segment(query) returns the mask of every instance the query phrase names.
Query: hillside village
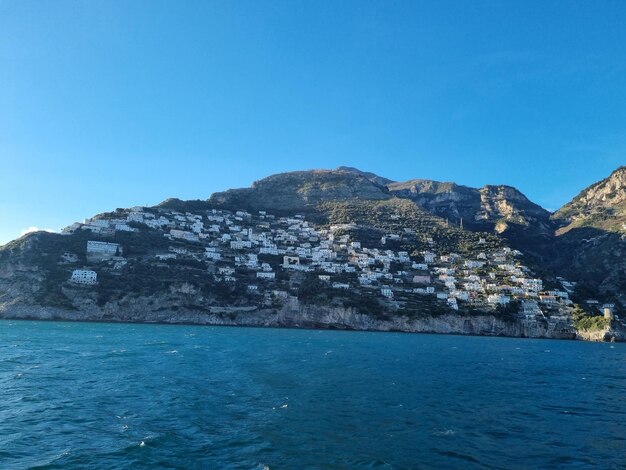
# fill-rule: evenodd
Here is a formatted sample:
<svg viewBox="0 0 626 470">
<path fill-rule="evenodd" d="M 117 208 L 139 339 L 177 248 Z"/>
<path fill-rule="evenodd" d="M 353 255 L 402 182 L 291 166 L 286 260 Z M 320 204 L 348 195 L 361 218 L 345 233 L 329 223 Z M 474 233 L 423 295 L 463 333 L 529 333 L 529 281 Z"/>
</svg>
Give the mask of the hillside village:
<svg viewBox="0 0 626 470">
<path fill-rule="evenodd" d="M 179 212 L 155 208 L 136 207 L 86 220 L 66 228 L 63 233 L 69 235 L 81 231 L 89 231 L 95 236 L 85 244 L 87 265 L 75 268 L 69 280 L 74 284 L 92 286 L 98 284 L 98 277 L 103 271 L 123 274 L 130 260 L 124 257 L 124 245 L 107 240 L 119 232 L 158 231 L 167 242 L 167 249 L 150 254 L 151 262 L 163 266 L 173 260 L 191 260 L 205 268 L 207 278 L 217 283 L 242 285 L 249 297 L 261 303 L 298 294 L 304 278 L 330 292 L 354 292 L 391 309 L 425 301 L 450 311 L 495 311 L 508 313 L 531 328 L 538 321 L 548 322 L 551 328 L 566 331 L 571 329 L 571 294 L 576 284 L 559 278 L 560 286 L 549 288 L 521 262 L 522 253 L 507 247 L 494 247 L 481 237 L 468 255 L 445 252 L 432 239 L 405 227 L 383 235 L 377 240 L 360 240 L 351 235 L 351 226 L 347 224 L 319 227 L 307 221 L 304 215 L 278 217 L 263 211 L 254 214 L 244 211 L 208 210 L 203 213 Z M 418 238 L 427 249 L 408 251 L 397 250 L 401 242 L 409 242 Z M 64 253 L 64 263 L 78 263 L 78 253 Z M 613 316 L 612 305 L 596 305 L 607 316 Z"/>
</svg>

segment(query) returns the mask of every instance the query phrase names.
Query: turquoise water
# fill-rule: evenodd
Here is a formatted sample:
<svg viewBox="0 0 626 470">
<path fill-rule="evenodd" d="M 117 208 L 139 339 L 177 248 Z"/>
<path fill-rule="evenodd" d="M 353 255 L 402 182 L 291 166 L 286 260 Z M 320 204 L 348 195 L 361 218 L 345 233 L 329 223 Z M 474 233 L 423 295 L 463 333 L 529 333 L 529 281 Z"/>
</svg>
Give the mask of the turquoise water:
<svg viewBox="0 0 626 470">
<path fill-rule="evenodd" d="M 579 342 L 401 334 L 183 326 L 0 321 L 0 468 L 84 469 L 201 468 L 216 469 L 415 468 L 626 468 L 626 345 L 595 344 Z"/>
</svg>

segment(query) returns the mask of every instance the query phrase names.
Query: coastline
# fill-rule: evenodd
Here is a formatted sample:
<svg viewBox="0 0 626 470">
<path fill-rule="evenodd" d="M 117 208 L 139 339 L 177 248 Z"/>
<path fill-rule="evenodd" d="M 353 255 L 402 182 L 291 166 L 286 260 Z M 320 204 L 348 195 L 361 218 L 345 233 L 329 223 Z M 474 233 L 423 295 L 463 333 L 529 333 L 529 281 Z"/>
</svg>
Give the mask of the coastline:
<svg viewBox="0 0 626 470">
<path fill-rule="evenodd" d="M 557 331 L 537 322 L 530 324 L 521 320 L 507 322 L 490 315 L 477 315 L 467 316 L 447 314 L 438 316 L 424 316 L 415 318 L 399 317 L 387 319 L 378 319 L 356 312 L 352 309 L 305 306 L 297 305 L 297 309 L 287 307 L 280 310 L 237 310 L 219 313 L 179 310 L 146 311 L 142 313 L 132 310 L 118 310 L 113 314 L 109 311 L 85 311 L 33 305 L 0 306 L 0 320 L 58 321 L 79 322 L 179 325 L 301 329 L 412 333 L 542 339 L 577 340 L 595 342 L 626 342 L 625 332 L 610 327 L 603 331 L 574 331 Z"/>
</svg>

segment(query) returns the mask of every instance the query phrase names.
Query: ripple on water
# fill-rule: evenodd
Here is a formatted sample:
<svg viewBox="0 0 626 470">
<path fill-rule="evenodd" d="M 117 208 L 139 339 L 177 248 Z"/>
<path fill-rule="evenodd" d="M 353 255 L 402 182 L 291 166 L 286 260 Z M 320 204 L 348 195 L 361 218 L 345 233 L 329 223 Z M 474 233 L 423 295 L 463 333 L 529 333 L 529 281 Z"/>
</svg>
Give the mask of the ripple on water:
<svg viewBox="0 0 626 470">
<path fill-rule="evenodd" d="M 554 341 L 548 342 L 507 339 L 317 331 L 142 325 L 73 324 L 68 325 L 18 323 L 3 329 L 4 338 L 0 356 L 0 468 L 26 468 L 39 465 L 49 468 L 169 468 L 415 468 L 417 463 L 429 463 L 430 468 L 515 468 L 521 455 L 527 468 L 547 468 L 562 465 L 590 469 L 596 461 L 608 468 L 620 468 L 626 459 L 622 421 L 626 412 L 626 347 Z"/>
</svg>

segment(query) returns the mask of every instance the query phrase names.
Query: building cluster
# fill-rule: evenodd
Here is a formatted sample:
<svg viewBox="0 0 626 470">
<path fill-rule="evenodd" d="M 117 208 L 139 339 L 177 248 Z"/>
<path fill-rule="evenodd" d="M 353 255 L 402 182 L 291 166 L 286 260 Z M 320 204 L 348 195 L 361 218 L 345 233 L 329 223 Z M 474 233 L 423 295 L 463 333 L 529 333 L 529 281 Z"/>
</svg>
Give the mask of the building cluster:
<svg viewBox="0 0 626 470">
<path fill-rule="evenodd" d="M 160 231 L 170 242 L 169 250 L 154 254 L 154 261 L 159 262 L 190 257 L 206 263 L 208 276 L 219 282 L 232 283 L 243 282 L 250 292 L 259 293 L 276 288 L 280 280 L 296 272 L 309 273 L 331 289 L 345 290 L 354 289 L 394 302 L 420 297 L 430 297 L 448 305 L 450 309 L 458 310 L 460 304 L 480 308 L 496 308 L 519 300 L 519 314 L 529 320 L 545 314 L 556 315 L 572 302 L 568 299 L 573 284 L 562 281 L 563 289 L 549 289 L 522 264 L 519 251 L 503 248 L 489 248 L 483 239 L 477 241 L 471 256 L 454 253 L 444 253 L 429 239 L 430 249 L 417 252 L 397 251 L 394 243 L 412 231 L 406 227 L 399 233 L 388 233 L 368 245 L 350 235 L 350 226 L 315 227 L 300 214 L 282 218 L 262 211 L 254 214 L 244 211 L 209 210 L 200 214 L 139 207 L 115 214 L 115 218 L 90 219 L 66 228 L 66 234 L 79 228 L 91 231 L 101 237 L 109 236 L 118 231 L 137 231 L 143 225 Z M 112 259 L 121 262 L 123 253 L 121 245 L 112 242 L 88 241 L 86 258 L 96 260 Z M 71 281 L 86 284 L 95 283 L 96 275 L 75 272 Z"/>
</svg>

